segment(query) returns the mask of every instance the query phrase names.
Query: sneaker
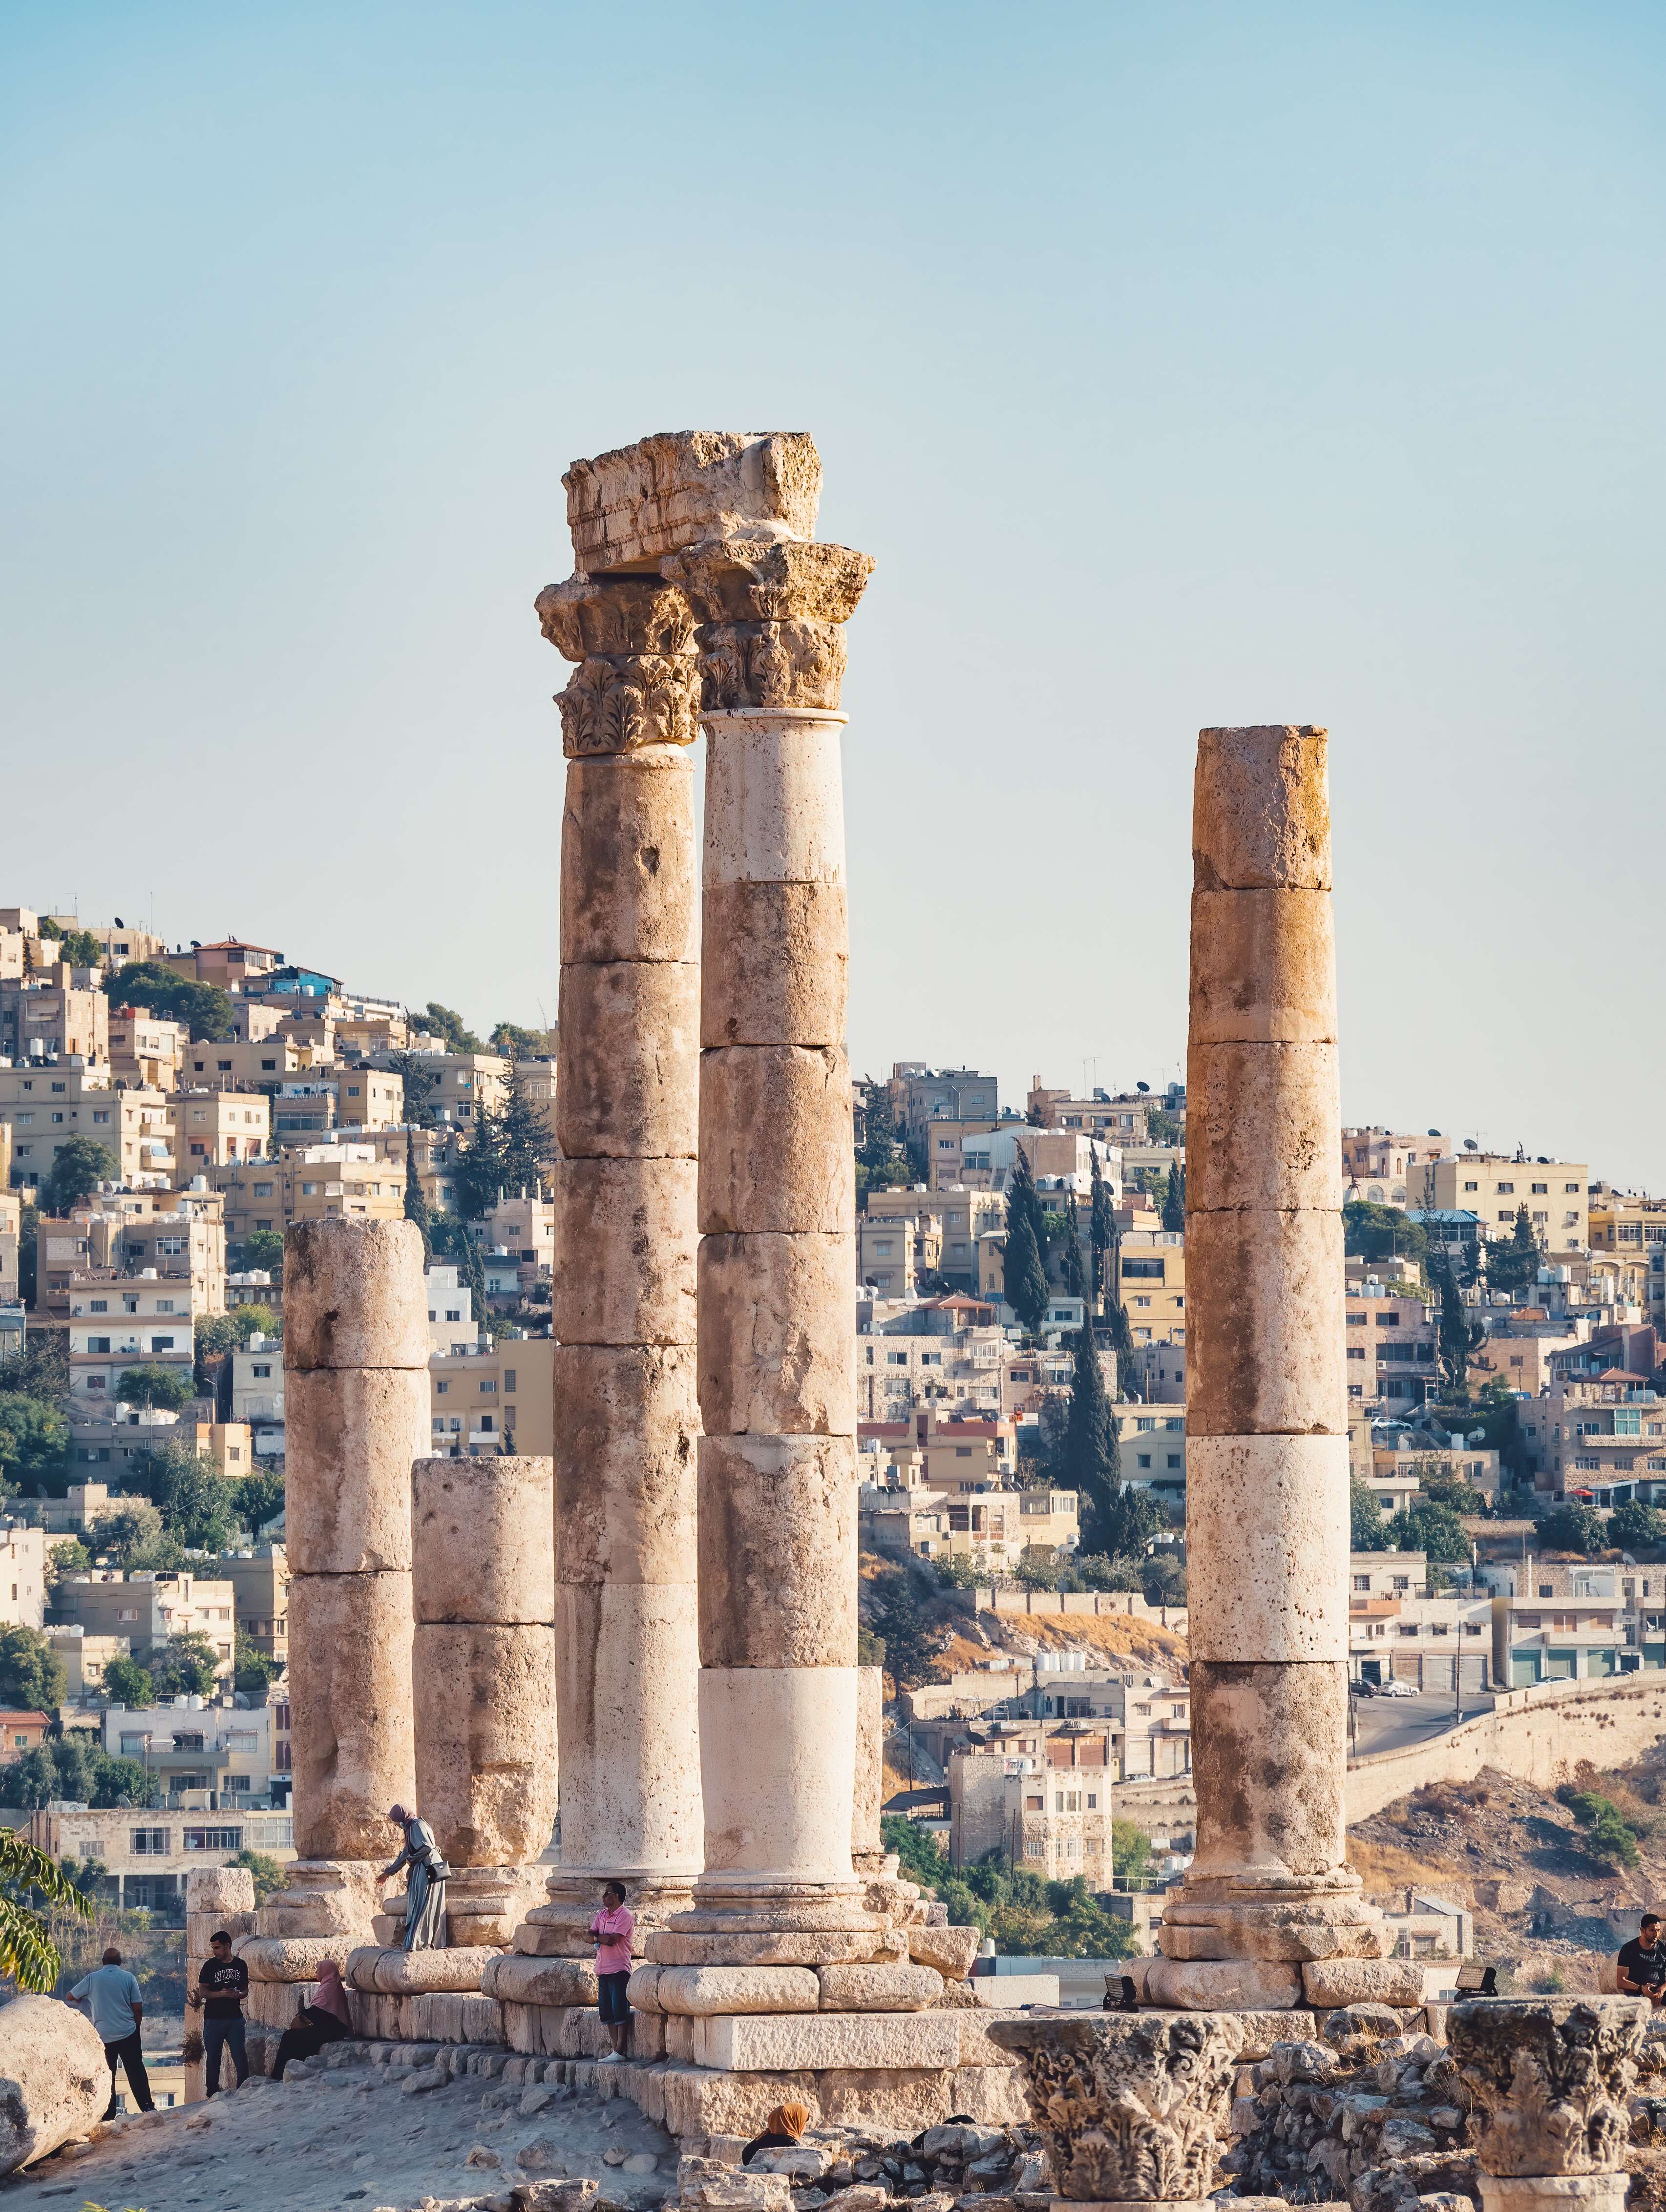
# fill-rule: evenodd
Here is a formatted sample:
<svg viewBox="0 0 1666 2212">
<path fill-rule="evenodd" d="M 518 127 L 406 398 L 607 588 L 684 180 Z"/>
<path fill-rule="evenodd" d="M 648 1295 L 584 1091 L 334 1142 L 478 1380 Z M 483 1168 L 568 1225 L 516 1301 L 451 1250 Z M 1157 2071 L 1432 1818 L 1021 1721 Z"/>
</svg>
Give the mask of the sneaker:
<svg viewBox="0 0 1666 2212">
<path fill-rule="evenodd" d="M 623 2063 L 621 2054 L 614 2051 L 611 2051 L 599 2059 L 598 2063 L 602 2064 Z"/>
</svg>

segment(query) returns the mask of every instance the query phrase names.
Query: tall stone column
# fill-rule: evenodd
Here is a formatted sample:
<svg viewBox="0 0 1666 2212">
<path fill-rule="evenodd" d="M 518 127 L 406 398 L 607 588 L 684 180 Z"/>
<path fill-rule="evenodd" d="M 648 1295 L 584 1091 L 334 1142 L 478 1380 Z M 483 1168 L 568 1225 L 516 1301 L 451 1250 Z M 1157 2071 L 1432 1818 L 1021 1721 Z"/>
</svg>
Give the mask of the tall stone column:
<svg viewBox="0 0 1666 2212">
<path fill-rule="evenodd" d="M 544 1888 L 544 1872 L 535 1865 L 550 1841 L 556 1810 L 556 1766 L 552 1470 L 549 1458 L 508 1455 L 483 1459 L 432 1457 L 416 1460 L 412 1474 L 414 1636 L 413 1662 L 416 1801 L 453 1873 L 447 1889 L 447 1942 L 457 1949 L 508 1945 L 524 1910 Z"/>
<path fill-rule="evenodd" d="M 410 1476 L 413 1460 L 427 1451 L 431 1425 L 423 1238 L 413 1223 L 337 1218 L 292 1225 L 285 1238 L 286 1537 L 289 1558 L 289 1686 L 296 1862 L 287 1871 L 286 1886 L 257 1915 L 259 1934 L 242 1948 L 254 1981 L 280 1984 L 313 1979 L 319 1960 L 372 1942 L 375 1869 L 392 1854 L 387 1808 L 414 1800 Z M 255 1993 L 252 2016 L 281 2026 L 293 2013 L 292 1992 Z"/>
<path fill-rule="evenodd" d="M 866 1919 L 851 1855 L 857 1732 L 854 1183 L 850 1087 L 845 1048 L 847 928 L 839 706 L 844 635 L 873 563 L 867 556 L 836 545 L 734 535 L 703 542 L 664 565 L 702 617 L 702 719 L 708 738 L 703 890 L 700 1162 L 700 1719 L 706 1863 L 686 1929 L 747 1935 L 761 1913 L 778 1929 L 848 1928 Z"/>
<path fill-rule="evenodd" d="M 1404 1972 L 1380 1958 L 1388 1939 L 1346 1864 L 1345 1813 L 1349 1503 L 1340 1124 L 1326 738 L 1321 728 L 1276 726 L 1203 730 L 1197 758 L 1188 1096 L 1188 1536 L 1197 1850 L 1181 1897 L 1167 1912 L 1146 1990 L 1152 2001 L 1188 2007 L 1288 2004 L 1393 1996 Z M 1351 1961 L 1340 1983 L 1334 1964 L 1316 1977 L 1310 1962 Z"/>
<path fill-rule="evenodd" d="M 701 1830 L 696 1702 L 695 1287 L 698 960 L 692 772 L 688 749 L 696 736 L 692 621 L 682 596 L 654 576 L 580 577 L 540 595 L 544 634 L 581 667 L 559 700 L 568 767 L 562 848 L 555 1308 L 555 1587 L 560 1748 L 561 1869 L 515 1937 L 520 1951 L 587 1960 L 601 1881 L 621 1879 L 644 1931 L 686 1903 L 699 1863 Z M 581 560 L 599 551 L 575 526 Z"/>
</svg>

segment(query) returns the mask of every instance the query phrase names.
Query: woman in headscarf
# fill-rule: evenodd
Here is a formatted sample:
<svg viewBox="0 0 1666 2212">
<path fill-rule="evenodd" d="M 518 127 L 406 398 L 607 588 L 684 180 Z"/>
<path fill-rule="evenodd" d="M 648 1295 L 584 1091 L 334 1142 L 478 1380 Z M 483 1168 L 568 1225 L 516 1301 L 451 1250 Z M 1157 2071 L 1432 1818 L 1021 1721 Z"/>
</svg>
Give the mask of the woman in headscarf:
<svg viewBox="0 0 1666 2212">
<path fill-rule="evenodd" d="M 761 2150 L 797 2148 L 811 2118 L 808 2108 L 800 2102 L 786 2102 L 775 2106 L 766 2117 L 764 2131 L 747 2143 L 741 2156 L 741 2166 L 748 2165 L 754 2154 Z"/>
<path fill-rule="evenodd" d="M 446 1948 L 445 1885 L 450 1869 L 438 1850 L 433 1831 L 427 1822 L 401 1805 L 392 1807 L 387 1818 L 403 1831 L 404 1844 L 398 1856 L 377 1875 L 380 1882 L 408 1868 L 406 1913 L 403 1948 L 405 1952 L 433 1948 Z"/>
<path fill-rule="evenodd" d="M 347 1996 L 337 1965 L 332 1959 L 319 1963 L 318 1979 L 313 2001 L 301 2006 L 292 2026 L 281 2036 L 273 2067 L 273 2077 L 282 2080 L 286 2064 L 292 2059 L 313 2057 L 327 2044 L 341 2039 L 350 2033 L 351 2023 Z"/>
</svg>

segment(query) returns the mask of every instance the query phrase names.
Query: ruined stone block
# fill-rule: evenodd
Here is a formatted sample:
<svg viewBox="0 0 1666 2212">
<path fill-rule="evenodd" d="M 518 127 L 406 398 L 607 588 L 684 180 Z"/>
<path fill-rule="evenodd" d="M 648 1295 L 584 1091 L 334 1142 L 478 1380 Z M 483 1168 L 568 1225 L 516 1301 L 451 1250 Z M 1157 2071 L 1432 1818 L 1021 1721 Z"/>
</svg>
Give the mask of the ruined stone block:
<svg viewBox="0 0 1666 2212">
<path fill-rule="evenodd" d="M 562 836 L 560 949 L 562 963 L 694 962 L 699 952 L 699 875 L 693 801 L 692 764 L 687 755 L 660 749 L 625 757 L 581 758 L 568 763 Z"/>
<path fill-rule="evenodd" d="M 854 1214 L 852 1096 L 848 1061 L 842 1047 L 805 1048 L 786 1044 L 714 1048 L 704 1053 L 700 1066 L 699 1222 L 703 1233 L 836 1233 L 850 1228 Z"/>
<path fill-rule="evenodd" d="M 695 962 L 623 961 L 606 964 L 562 965 L 559 987 L 560 1074 L 556 1108 L 557 1142 L 568 1158 L 647 1156 L 693 1158 L 698 1147 L 697 1099 L 700 975 Z"/>
<path fill-rule="evenodd" d="M 1193 1288 L 1188 1307 L 1188 1431 L 1191 1437 L 1304 1433 L 1346 1436 L 1347 1404 L 1342 1297 L 1343 1234 L 1340 1212 L 1188 1212 L 1187 1270 Z"/>
<path fill-rule="evenodd" d="M 1191 1437 L 1188 1454 L 1191 1648 L 1194 1658 L 1223 1661 L 1346 1660 L 1348 1648 L 1347 1578 L 1351 1534 L 1348 1443 L 1345 1436 Z"/>
<path fill-rule="evenodd" d="M 854 1231 L 836 1235 L 706 1237 L 699 1249 L 699 1397 L 706 1435 L 854 1436 L 855 1427 L 854 1342 L 848 1308 L 854 1273 Z"/>
<path fill-rule="evenodd" d="M 846 1035 L 848 969 L 847 892 L 842 880 L 709 883 L 703 897 L 701 1041 L 707 1048 L 744 1044 L 790 1044 L 807 1048 L 840 1046 Z"/>
<path fill-rule="evenodd" d="M 414 1459 L 431 1448 L 431 1385 L 425 1368 L 288 1370 L 285 1388 L 287 1552 L 292 1573 L 333 1575 L 408 1571 L 411 1565 L 410 1468 Z"/>
<path fill-rule="evenodd" d="M 1201 731 L 1195 787 L 1193 838 L 1195 884 L 1199 890 L 1330 889 L 1330 826 L 1327 773 L 1327 732 L 1316 726 L 1259 726 Z"/>
<path fill-rule="evenodd" d="M 1238 1042 L 1295 1043 L 1335 1042 L 1336 1036 L 1335 929 L 1331 894 L 1326 890 L 1200 890 L 1194 892 L 1191 907 L 1189 1041 L 1194 1044 Z"/>
<path fill-rule="evenodd" d="M 413 1670 L 417 1802 L 433 1826 L 444 1856 L 459 1867 L 489 1867 L 535 1861 L 548 1844 L 556 1814 L 556 1780 L 555 1632 L 551 1625 L 424 1625 L 416 1630 Z"/>
<path fill-rule="evenodd" d="M 848 1436 L 708 1436 L 699 1439 L 699 1601 L 702 1658 L 708 1666 L 854 1666 L 856 1654 L 856 1477 L 854 1439 Z"/>
<path fill-rule="evenodd" d="M 562 477 L 576 562 L 587 575 L 656 569 L 661 558 L 706 538 L 741 536 L 813 538 L 822 476 L 814 441 L 806 433 L 684 432 L 657 434 L 598 456 L 573 462 Z"/>
<path fill-rule="evenodd" d="M 307 1369 L 400 1367 L 427 1370 L 429 1343 L 422 1237 L 414 1223 L 333 1215 L 292 1224 L 286 1233 L 284 1271 L 284 1362 L 287 1375 Z"/>
<path fill-rule="evenodd" d="M 1284 1212 L 1304 1208 L 1340 1211 L 1343 1200 L 1338 1059 L 1335 1044 L 1205 1043 L 1194 1039 L 1188 1054 L 1187 1202 L 1189 1216 L 1220 1210 Z"/>
<path fill-rule="evenodd" d="M 548 1626 L 553 1619 L 554 1548 L 553 1467 L 549 1457 L 520 1454 L 488 1458 L 417 1457 L 410 1472 L 414 1547 L 413 1604 L 417 1623 L 481 1622 Z"/>
<path fill-rule="evenodd" d="M 553 1328 L 559 1343 L 680 1345 L 694 1340 L 696 1166 L 693 1159 L 585 1158 L 560 1161 L 555 1186 L 556 1264 L 553 1290 Z M 630 1265 L 595 1266 L 596 1254 L 629 1255 Z"/>
</svg>

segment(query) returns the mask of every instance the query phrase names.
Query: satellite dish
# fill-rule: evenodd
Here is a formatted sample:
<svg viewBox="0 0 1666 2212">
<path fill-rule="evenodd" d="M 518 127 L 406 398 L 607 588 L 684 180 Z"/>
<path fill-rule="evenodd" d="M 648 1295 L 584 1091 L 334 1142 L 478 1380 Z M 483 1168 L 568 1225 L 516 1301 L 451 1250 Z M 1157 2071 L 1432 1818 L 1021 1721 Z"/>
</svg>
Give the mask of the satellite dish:
<svg viewBox="0 0 1666 2212">
<path fill-rule="evenodd" d="M 1138 1081 L 1136 1086 L 1137 1090 L 1142 1094 L 1149 1092 L 1150 1086 L 1146 1082 Z"/>
<path fill-rule="evenodd" d="M 1464 1150 L 1470 1152 L 1476 1152 L 1480 1149 L 1475 1139 L 1464 1139 Z"/>
<path fill-rule="evenodd" d="M 1443 1133 L 1438 1129 L 1434 1128 L 1431 1128 L 1427 1131 L 1427 1134 L 1432 1137 L 1439 1137 Z"/>
<path fill-rule="evenodd" d="M 115 926 L 119 928 L 125 927 L 121 917 L 115 915 L 114 920 Z"/>
</svg>

